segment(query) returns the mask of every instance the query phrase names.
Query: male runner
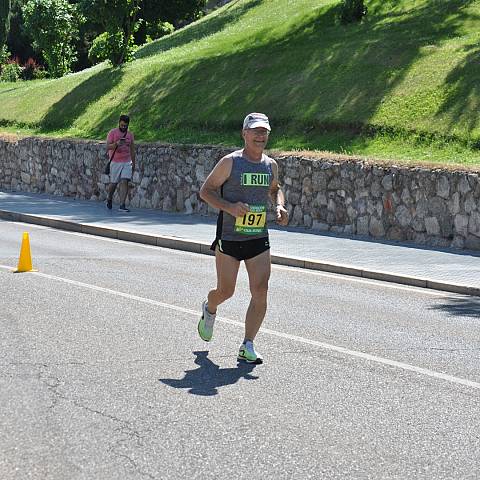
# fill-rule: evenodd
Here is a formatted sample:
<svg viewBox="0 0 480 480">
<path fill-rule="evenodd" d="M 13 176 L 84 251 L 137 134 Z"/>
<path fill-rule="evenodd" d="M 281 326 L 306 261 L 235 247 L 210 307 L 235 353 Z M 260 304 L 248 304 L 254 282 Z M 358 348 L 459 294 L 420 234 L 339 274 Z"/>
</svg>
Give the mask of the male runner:
<svg viewBox="0 0 480 480">
<path fill-rule="evenodd" d="M 260 113 L 250 113 L 244 120 L 242 134 L 244 141 L 244 148 L 222 158 L 214 168 L 200 190 L 200 197 L 212 207 L 219 209 L 216 238 L 211 247 L 215 251 L 216 261 L 217 287 L 210 291 L 202 306 L 202 315 L 198 325 L 199 336 L 205 341 L 211 341 L 217 307 L 233 295 L 235 289 L 240 262 L 244 261 L 248 273 L 251 298 L 245 321 L 245 336 L 238 355 L 239 359 L 258 364 L 263 363 L 261 355 L 255 350 L 253 342 L 266 314 L 268 285 L 271 269 L 270 249 L 266 219 L 269 197 L 275 206 L 277 224 L 288 225 L 288 213 L 285 207 L 285 199 L 278 182 L 278 165 L 274 160 L 263 153 L 271 130 L 268 117 Z"/>
</svg>

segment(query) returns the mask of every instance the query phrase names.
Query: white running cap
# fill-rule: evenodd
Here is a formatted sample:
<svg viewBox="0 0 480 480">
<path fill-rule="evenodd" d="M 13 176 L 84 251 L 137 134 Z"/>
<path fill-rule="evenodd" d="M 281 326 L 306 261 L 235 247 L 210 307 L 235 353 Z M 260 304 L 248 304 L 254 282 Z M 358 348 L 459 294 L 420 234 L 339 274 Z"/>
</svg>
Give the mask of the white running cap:
<svg viewBox="0 0 480 480">
<path fill-rule="evenodd" d="M 266 128 L 269 132 L 271 129 L 268 117 L 264 114 L 255 112 L 247 115 L 244 120 L 243 125 L 243 129 L 251 129 L 261 127 Z"/>
</svg>

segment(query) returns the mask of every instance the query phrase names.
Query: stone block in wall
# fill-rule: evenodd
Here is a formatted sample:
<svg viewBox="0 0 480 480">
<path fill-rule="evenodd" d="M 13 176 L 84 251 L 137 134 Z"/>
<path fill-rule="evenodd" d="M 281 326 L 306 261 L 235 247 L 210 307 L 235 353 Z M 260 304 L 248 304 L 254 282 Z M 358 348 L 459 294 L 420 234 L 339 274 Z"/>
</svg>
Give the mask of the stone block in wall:
<svg viewBox="0 0 480 480">
<path fill-rule="evenodd" d="M 328 190 L 338 190 L 340 189 L 342 185 L 341 180 L 339 177 L 334 177 L 329 180 L 327 187 Z"/>
<path fill-rule="evenodd" d="M 465 195 L 464 206 L 464 210 L 466 213 L 470 213 L 477 209 L 477 202 L 475 198 L 474 197 L 472 192 L 470 192 Z"/>
<path fill-rule="evenodd" d="M 312 223 L 312 228 L 313 230 L 324 231 L 329 231 L 330 229 L 330 225 L 324 222 L 321 222 L 317 220 L 314 220 Z"/>
<path fill-rule="evenodd" d="M 462 236 L 463 237 L 467 237 L 468 233 L 468 227 L 469 219 L 467 215 L 463 215 L 457 214 L 454 218 L 454 230 L 457 234 Z"/>
<path fill-rule="evenodd" d="M 427 203 L 428 207 L 428 211 L 435 216 L 444 216 L 447 211 L 447 205 L 444 199 L 441 198 L 437 196 L 435 196 L 428 202 Z"/>
<path fill-rule="evenodd" d="M 166 196 L 163 201 L 162 204 L 162 210 L 163 210 L 168 212 L 173 210 L 173 206 L 172 199 L 169 197 L 171 196 Z"/>
<path fill-rule="evenodd" d="M 466 239 L 464 244 L 465 248 L 475 250 L 480 250 L 480 238 L 476 236 L 472 235 L 468 235 Z"/>
<path fill-rule="evenodd" d="M 347 209 L 347 215 L 349 219 L 349 220 L 353 220 L 356 218 L 357 214 L 357 210 L 352 207 L 353 206 L 348 206 Z"/>
<path fill-rule="evenodd" d="M 440 226 L 438 221 L 436 217 L 426 217 L 425 220 L 425 224 L 426 230 L 428 235 L 432 236 L 436 236 L 440 234 Z"/>
<path fill-rule="evenodd" d="M 414 208 L 415 213 L 419 218 L 424 219 L 428 214 L 428 202 L 426 199 L 422 198 L 418 201 L 417 200 L 416 208 Z"/>
<path fill-rule="evenodd" d="M 381 183 L 382 186 L 384 190 L 389 191 L 393 190 L 393 176 L 391 175 L 385 175 L 382 180 Z"/>
<path fill-rule="evenodd" d="M 382 188 L 379 182 L 377 181 L 373 181 L 370 187 L 370 192 L 373 197 L 378 198 L 380 197 L 382 192 Z"/>
<path fill-rule="evenodd" d="M 287 202 L 291 204 L 296 205 L 300 202 L 300 193 L 289 190 L 287 193 Z"/>
<path fill-rule="evenodd" d="M 21 172 L 21 177 L 22 183 L 27 184 L 25 185 L 30 185 L 31 181 L 31 175 L 27 174 L 29 173 Z"/>
<path fill-rule="evenodd" d="M 462 175 L 458 183 L 458 192 L 463 195 L 464 195 L 470 191 L 471 191 L 471 188 L 467 175 Z"/>
<path fill-rule="evenodd" d="M 292 222 L 296 225 L 301 225 L 303 218 L 303 213 L 301 208 L 300 205 L 296 205 L 293 212 L 293 216 L 291 218 Z"/>
<path fill-rule="evenodd" d="M 403 188 L 401 195 L 401 200 L 405 205 L 409 206 L 413 204 L 413 199 L 410 192 L 409 188 L 407 186 Z"/>
<path fill-rule="evenodd" d="M 176 192 L 176 210 L 178 211 L 182 211 L 184 206 L 184 198 L 183 189 L 177 189 Z"/>
<path fill-rule="evenodd" d="M 314 171 L 312 175 L 312 187 L 316 191 L 322 192 L 326 190 L 327 186 L 327 177 L 324 171 Z M 289 185 L 293 184 L 292 183 L 291 179 L 287 177 L 289 181 Z"/>
<path fill-rule="evenodd" d="M 457 215 L 460 211 L 460 194 L 459 192 L 455 192 L 451 197 L 447 204 L 449 213 L 452 215 Z"/>
<path fill-rule="evenodd" d="M 312 217 L 310 215 L 306 214 L 304 215 L 303 216 L 303 226 L 310 228 L 312 225 Z"/>
<path fill-rule="evenodd" d="M 397 208 L 397 209 L 395 213 L 395 217 L 399 224 L 403 227 L 407 227 L 411 224 L 412 220 L 412 215 L 409 209 L 403 205 L 402 205 Z"/>
<path fill-rule="evenodd" d="M 477 237 L 480 237 L 480 213 L 478 212 L 472 212 L 469 218 L 468 228 L 468 232 L 473 235 Z"/>
<path fill-rule="evenodd" d="M 454 237 L 450 245 L 452 248 L 461 249 L 465 248 L 465 238 L 461 236 L 454 236 Z"/>
<path fill-rule="evenodd" d="M 452 240 L 443 238 L 440 236 L 433 236 L 428 239 L 428 243 L 433 246 L 435 247 L 446 248 L 450 246 Z"/>
<path fill-rule="evenodd" d="M 405 230 L 397 226 L 394 226 L 389 228 L 386 235 L 387 239 L 394 241 L 403 241 L 405 240 L 407 235 Z"/>
<path fill-rule="evenodd" d="M 436 186 L 436 192 L 437 196 L 446 199 L 448 199 L 450 195 L 450 184 L 449 180 L 445 175 L 444 177 L 443 175 L 438 178 Z"/>
<path fill-rule="evenodd" d="M 311 195 L 312 193 L 312 181 L 310 177 L 305 177 L 302 182 L 302 192 L 307 195 Z"/>
<path fill-rule="evenodd" d="M 472 190 L 476 190 L 480 185 L 480 175 L 477 173 L 470 173 L 467 175 L 469 183 L 472 189 Z"/>
<path fill-rule="evenodd" d="M 376 217 L 372 217 L 370 218 L 369 227 L 369 234 L 374 237 L 384 237 L 385 235 L 385 228 L 382 220 L 376 218 Z"/>
<path fill-rule="evenodd" d="M 202 183 L 205 181 L 206 177 L 205 173 L 205 169 L 203 165 L 196 165 L 195 170 L 195 174 L 197 181 L 202 182 Z"/>
<path fill-rule="evenodd" d="M 193 208 L 191 202 L 189 198 L 187 198 L 184 203 L 185 213 L 189 215 L 193 213 Z"/>
<path fill-rule="evenodd" d="M 412 223 L 411 225 L 413 229 L 417 232 L 425 232 L 426 230 L 424 219 L 418 216 L 416 216 L 412 219 Z"/>
<path fill-rule="evenodd" d="M 361 216 L 357 218 L 356 225 L 356 230 L 358 235 L 368 235 L 369 233 L 369 217 L 367 216 Z"/>
</svg>

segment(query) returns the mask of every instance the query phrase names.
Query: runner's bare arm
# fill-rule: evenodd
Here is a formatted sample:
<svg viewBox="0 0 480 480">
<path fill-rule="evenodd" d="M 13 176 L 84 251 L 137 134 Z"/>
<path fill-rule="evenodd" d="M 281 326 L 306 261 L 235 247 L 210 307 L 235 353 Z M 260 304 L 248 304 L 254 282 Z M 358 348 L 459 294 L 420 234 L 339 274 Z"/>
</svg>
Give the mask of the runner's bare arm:
<svg viewBox="0 0 480 480">
<path fill-rule="evenodd" d="M 213 207 L 224 211 L 235 217 L 242 216 L 246 214 L 249 210 L 249 206 L 243 202 L 232 203 L 225 200 L 221 197 L 219 192 L 221 187 L 229 177 L 232 169 L 233 161 L 232 157 L 228 156 L 225 156 L 218 162 L 205 181 L 200 190 L 200 198 Z"/>
<path fill-rule="evenodd" d="M 280 187 L 279 183 L 278 174 L 278 164 L 273 159 L 272 166 L 272 170 L 273 178 L 272 183 L 270 189 L 270 194 L 272 201 L 275 206 L 276 218 L 277 223 L 284 226 L 288 224 L 289 217 L 288 212 L 285 208 L 285 197 L 283 192 Z"/>
</svg>

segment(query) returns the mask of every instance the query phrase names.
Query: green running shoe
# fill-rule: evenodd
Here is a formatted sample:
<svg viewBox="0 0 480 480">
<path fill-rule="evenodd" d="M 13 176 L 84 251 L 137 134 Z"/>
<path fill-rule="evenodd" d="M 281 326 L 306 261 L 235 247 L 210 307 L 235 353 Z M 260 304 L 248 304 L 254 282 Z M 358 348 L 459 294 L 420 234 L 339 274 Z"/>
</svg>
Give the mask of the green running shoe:
<svg viewBox="0 0 480 480">
<path fill-rule="evenodd" d="M 212 314 L 208 311 L 207 306 L 207 300 L 205 300 L 202 305 L 202 315 L 198 323 L 198 333 L 202 340 L 209 342 L 213 335 L 213 330 L 216 314 Z"/>
<path fill-rule="evenodd" d="M 239 350 L 238 359 L 246 361 L 248 363 L 259 364 L 263 364 L 263 358 L 260 353 L 256 352 L 252 341 L 247 341 L 243 344 L 242 344 Z"/>
</svg>

